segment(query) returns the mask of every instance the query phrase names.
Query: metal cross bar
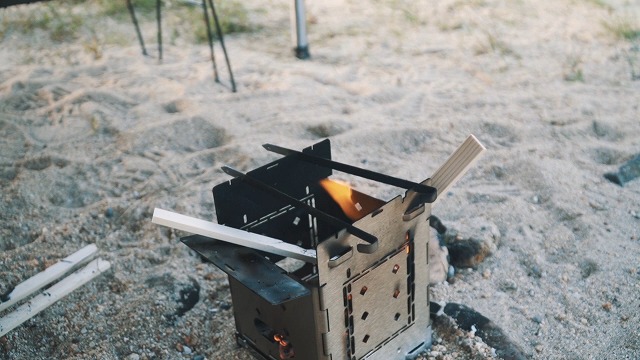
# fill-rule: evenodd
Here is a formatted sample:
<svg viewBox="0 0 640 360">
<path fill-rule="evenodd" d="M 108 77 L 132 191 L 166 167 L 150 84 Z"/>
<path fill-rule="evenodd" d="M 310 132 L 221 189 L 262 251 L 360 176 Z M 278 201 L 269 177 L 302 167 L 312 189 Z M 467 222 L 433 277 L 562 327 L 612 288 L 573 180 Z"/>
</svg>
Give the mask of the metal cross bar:
<svg viewBox="0 0 640 360">
<path fill-rule="evenodd" d="M 341 163 L 327 159 L 303 153 L 299 151 L 293 150 L 270 144 L 264 144 L 263 147 L 269 151 L 288 156 L 295 156 L 297 159 L 347 173 L 383 183 L 418 192 L 425 195 L 426 202 L 432 203 L 437 197 L 437 189 L 433 187 L 398 178 L 346 164 Z"/>
<path fill-rule="evenodd" d="M 364 253 L 374 253 L 378 246 L 378 238 L 344 221 L 334 217 L 295 198 L 274 188 L 263 182 L 239 171 L 223 165 L 222 170 L 229 175 L 233 176 L 250 185 L 267 192 L 280 199 L 287 202 L 293 207 L 301 209 L 327 223 L 341 228 L 345 228 L 347 232 L 367 242 L 369 244 L 357 244 L 358 251 Z"/>
</svg>

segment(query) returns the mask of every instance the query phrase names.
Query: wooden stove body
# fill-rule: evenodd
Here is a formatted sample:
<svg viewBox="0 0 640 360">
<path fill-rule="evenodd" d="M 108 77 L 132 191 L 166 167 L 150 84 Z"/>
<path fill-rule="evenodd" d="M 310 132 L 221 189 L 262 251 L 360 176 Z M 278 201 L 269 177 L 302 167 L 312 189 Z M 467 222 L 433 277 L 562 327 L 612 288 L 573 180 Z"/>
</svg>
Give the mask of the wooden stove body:
<svg viewBox="0 0 640 360">
<path fill-rule="evenodd" d="M 352 225 L 378 237 L 378 245 L 375 251 L 360 252 L 358 248 L 364 241 L 342 229 L 337 229 L 236 179 L 216 186 L 213 190 L 219 223 L 276 238 L 317 252 L 317 264 L 308 264 L 290 274 L 275 265 L 278 256 L 219 242 L 211 247 L 211 240 L 195 235 L 182 240 L 228 274 L 238 341 L 265 359 L 282 359 L 281 344 L 274 339 L 274 335 L 284 336 L 291 346 L 297 360 L 411 359 L 430 345 L 431 333 L 429 315 L 428 282 L 428 253 L 430 204 L 421 205 L 409 215 L 405 215 L 410 203 L 418 195 L 411 191 L 386 203 L 357 192 L 359 199 L 380 205 Z M 300 161 L 288 156 L 251 171 L 247 174 L 325 212 L 348 221 L 338 206 L 318 183 L 332 174 L 330 169 Z M 331 158 L 329 141 L 325 140 L 302 151 L 325 158 Z"/>
</svg>

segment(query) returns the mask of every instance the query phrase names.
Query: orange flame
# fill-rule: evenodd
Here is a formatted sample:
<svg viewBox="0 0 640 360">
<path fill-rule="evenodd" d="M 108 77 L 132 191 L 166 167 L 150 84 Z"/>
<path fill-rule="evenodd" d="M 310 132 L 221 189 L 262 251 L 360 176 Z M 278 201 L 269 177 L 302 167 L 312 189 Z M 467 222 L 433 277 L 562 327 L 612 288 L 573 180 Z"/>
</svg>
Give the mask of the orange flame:
<svg viewBox="0 0 640 360">
<path fill-rule="evenodd" d="M 362 212 L 363 208 L 353 197 L 353 192 L 350 186 L 345 183 L 332 180 L 325 178 L 320 181 L 320 185 L 326 190 L 333 199 L 337 203 L 348 218 L 354 221 L 363 217 L 363 216 L 367 214 Z"/>
</svg>

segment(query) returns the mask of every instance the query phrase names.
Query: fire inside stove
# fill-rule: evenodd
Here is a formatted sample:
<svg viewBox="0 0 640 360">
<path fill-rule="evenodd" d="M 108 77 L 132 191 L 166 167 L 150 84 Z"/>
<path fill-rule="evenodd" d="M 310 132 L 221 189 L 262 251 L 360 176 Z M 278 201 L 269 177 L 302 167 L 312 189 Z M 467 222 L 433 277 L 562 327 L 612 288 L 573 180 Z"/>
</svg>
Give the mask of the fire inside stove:
<svg viewBox="0 0 640 360">
<path fill-rule="evenodd" d="M 432 179 L 414 183 L 332 161 L 329 139 L 298 152 L 267 144 L 266 149 L 286 155 L 280 159 L 244 174 L 229 168 L 223 169 L 234 178 L 213 188 L 218 224 L 279 240 L 285 246 L 302 250 L 304 262 L 199 235 L 184 237 L 182 241 L 228 274 L 238 342 L 264 359 L 349 359 L 412 359 L 430 345 L 428 246 L 430 236 L 429 221 L 432 203 L 436 198 L 436 188 L 431 186 Z M 388 201 L 382 201 L 330 179 L 333 169 L 380 181 L 407 189 L 405 194 Z M 446 172 L 445 184 L 453 182 L 452 175 L 460 175 L 458 170 Z"/>
</svg>

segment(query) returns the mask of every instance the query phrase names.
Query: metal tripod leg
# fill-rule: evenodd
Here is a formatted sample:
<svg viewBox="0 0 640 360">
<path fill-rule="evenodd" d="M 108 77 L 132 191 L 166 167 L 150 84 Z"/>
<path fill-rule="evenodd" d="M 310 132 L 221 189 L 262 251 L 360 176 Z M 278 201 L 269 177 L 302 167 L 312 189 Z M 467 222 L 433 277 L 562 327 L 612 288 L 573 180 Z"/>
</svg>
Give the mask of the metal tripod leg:
<svg viewBox="0 0 640 360">
<path fill-rule="evenodd" d="M 231 86 L 232 88 L 232 92 L 236 92 L 236 86 L 232 71 L 231 66 L 226 49 L 222 32 L 214 5 L 213 0 L 208 0 L 212 13 L 215 24 L 217 36 L 218 36 L 223 52 L 230 77 Z"/>
<path fill-rule="evenodd" d="M 127 7 L 132 18 L 133 23 L 142 49 L 142 52 L 144 56 L 148 56 L 144 42 L 135 13 L 131 0 L 126 0 Z"/>
<path fill-rule="evenodd" d="M 207 33 L 208 41 L 210 49 L 211 59 L 213 68 L 214 76 L 216 82 L 220 82 L 219 75 L 218 77 L 217 67 L 215 59 L 213 44 L 213 39 L 207 7 L 206 0 L 202 0 L 202 4 L 204 15 L 204 20 L 206 24 Z"/>
<path fill-rule="evenodd" d="M 159 59 L 161 62 L 163 57 L 162 38 L 162 27 L 161 22 L 162 24 L 161 12 L 162 0 L 156 0 L 157 25 L 157 32 L 159 51 Z"/>
</svg>

